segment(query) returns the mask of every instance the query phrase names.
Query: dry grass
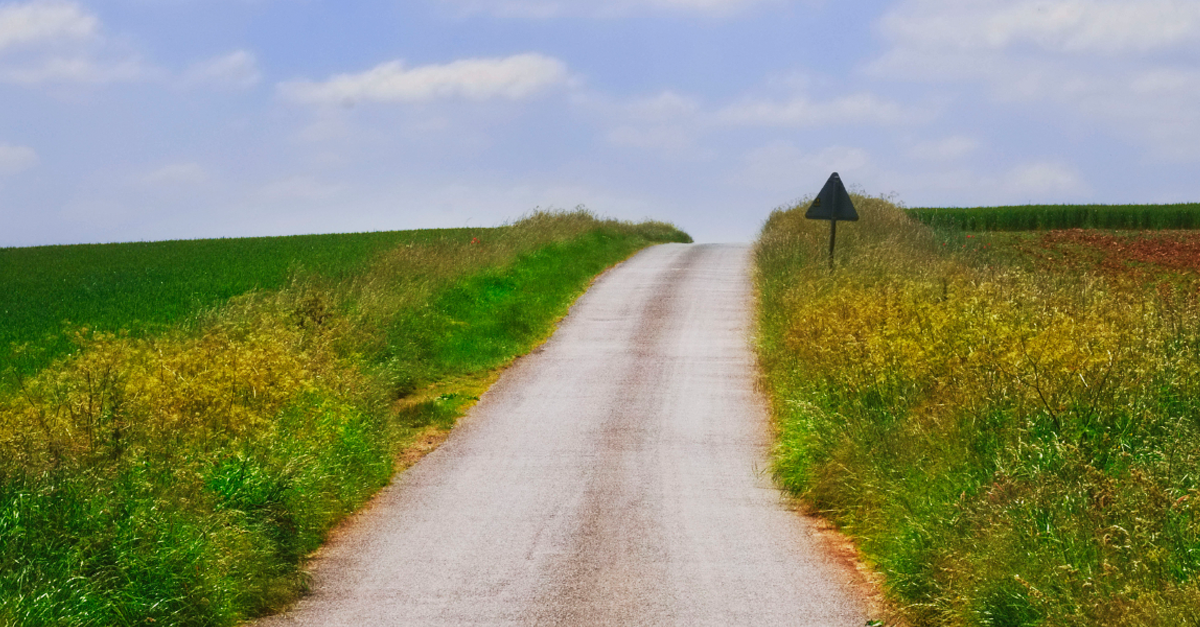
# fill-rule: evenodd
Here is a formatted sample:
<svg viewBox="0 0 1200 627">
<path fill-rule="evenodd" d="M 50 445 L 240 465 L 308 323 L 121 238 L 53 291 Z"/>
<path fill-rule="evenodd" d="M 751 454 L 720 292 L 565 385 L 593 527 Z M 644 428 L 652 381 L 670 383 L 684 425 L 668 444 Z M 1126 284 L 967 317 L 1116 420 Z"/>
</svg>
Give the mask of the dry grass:
<svg viewBox="0 0 1200 627">
<path fill-rule="evenodd" d="M 757 246 L 762 336 L 760 350 L 782 427 L 776 471 L 781 480 L 855 537 L 886 578 L 891 595 L 915 625 L 1193 624 L 1200 566 L 1200 473 L 1200 310 L 1196 279 L 1176 282 L 1165 292 L 1135 280 L 1084 273 L 1031 273 L 1009 265 L 990 265 L 981 251 L 948 252 L 938 235 L 913 221 L 886 199 L 855 197 L 862 221 L 839 229 L 839 268 L 831 274 L 823 263 L 828 226 L 804 220 L 802 209 L 773 213 Z"/>
</svg>

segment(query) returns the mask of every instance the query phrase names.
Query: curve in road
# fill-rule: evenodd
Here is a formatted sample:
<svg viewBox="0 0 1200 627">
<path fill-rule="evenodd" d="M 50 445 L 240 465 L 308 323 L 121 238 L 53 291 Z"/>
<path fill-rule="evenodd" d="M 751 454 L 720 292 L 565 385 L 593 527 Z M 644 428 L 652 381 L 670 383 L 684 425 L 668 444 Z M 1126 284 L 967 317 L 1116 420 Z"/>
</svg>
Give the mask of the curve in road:
<svg viewBox="0 0 1200 627">
<path fill-rule="evenodd" d="M 770 437 L 766 407 L 756 388 L 755 364 L 747 342 L 751 319 L 748 247 L 728 245 L 661 245 L 645 250 L 602 276 L 576 304 L 548 343 L 507 370 L 440 448 L 404 473 L 322 551 L 313 566 L 313 592 L 288 613 L 260 621 L 262 626 L 472 625 L 723 625 L 862 626 L 868 615 L 852 568 L 831 556 L 809 522 L 792 511 L 765 471 Z"/>
</svg>

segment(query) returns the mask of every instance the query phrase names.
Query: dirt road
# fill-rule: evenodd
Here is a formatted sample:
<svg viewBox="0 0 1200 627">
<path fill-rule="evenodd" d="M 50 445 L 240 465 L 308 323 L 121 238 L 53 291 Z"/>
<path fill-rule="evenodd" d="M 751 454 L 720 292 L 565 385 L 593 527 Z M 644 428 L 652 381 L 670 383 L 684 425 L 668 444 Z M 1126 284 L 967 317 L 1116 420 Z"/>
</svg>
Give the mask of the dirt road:
<svg viewBox="0 0 1200 627">
<path fill-rule="evenodd" d="M 508 370 L 441 447 L 403 475 L 324 552 L 315 566 L 314 592 L 288 614 L 262 621 L 261 625 L 365 626 L 390 625 L 715 625 L 861 626 L 868 619 L 847 567 L 826 555 L 810 524 L 790 510 L 765 473 L 769 438 L 765 408 L 756 388 L 748 335 L 750 322 L 749 247 L 722 245 L 663 245 L 648 249 L 603 276 L 573 308 L 552 340 Z"/>
</svg>

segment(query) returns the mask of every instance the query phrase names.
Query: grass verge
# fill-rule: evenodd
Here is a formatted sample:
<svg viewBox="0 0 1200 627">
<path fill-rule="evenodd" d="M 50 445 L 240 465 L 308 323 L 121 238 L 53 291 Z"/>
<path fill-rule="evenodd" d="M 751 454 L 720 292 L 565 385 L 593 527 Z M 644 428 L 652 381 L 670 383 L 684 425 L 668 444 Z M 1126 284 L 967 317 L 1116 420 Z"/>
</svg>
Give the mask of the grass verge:
<svg viewBox="0 0 1200 627">
<path fill-rule="evenodd" d="M 857 196 L 860 221 L 839 229 L 837 270 L 830 273 L 825 262 L 828 225 L 803 219 L 803 207 L 772 213 L 756 246 L 760 333 L 759 351 L 779 428 L 775 470 L 779 481 L 857 540 L 865 556 L 885 577 L 889 595 L 907 620 L 917 625 L 1196 625 L 1200 593 L 1200 283 L 1195 274 L 1098 273 L 1065 263 L 1052 270 L 1005 261 L 988 239 L 927 229 L 885 199 Z"/>
<path fill-rule="evenodd" d="M 511 226 L 481 230 L 469 237 L 407 242 L 380 255 L 370 266 L 337 280 L 316 276 L 292 280 L 281 289 L 246 293 L 160 333 L 123 335 L 80 328 L 73 334 L 74 352 L 30 376 L 10 367 L 14 392 L 0 396 L 0 625 L 228 625 L 284 607 L 304 590 L 303 557 L 316 548 L 337 521 L 361 505 L 438 432 L 448 429 L 498 369 L 542 340 L 596 273 L 651 243 L 689 239 L 670 225 L 617 223 L 576 212 L 534 215 Z"/>
</svg>

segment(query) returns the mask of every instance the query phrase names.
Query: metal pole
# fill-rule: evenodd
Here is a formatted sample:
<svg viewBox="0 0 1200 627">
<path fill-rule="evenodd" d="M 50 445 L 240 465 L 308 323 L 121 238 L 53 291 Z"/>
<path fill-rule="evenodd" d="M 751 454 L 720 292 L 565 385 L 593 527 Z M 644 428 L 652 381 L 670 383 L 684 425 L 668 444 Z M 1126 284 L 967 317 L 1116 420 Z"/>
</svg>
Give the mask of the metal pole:
<svg viewBox="0 0 1200 627">
<path fill-rule="evenodd" d="M 837 219 L 831 219 L 830 222 L 831 226 L 829 250 L 829 265 L 831 272 L 834 268 L 834 251 L 836 235 L 836 227 Z"/>
</svg>

